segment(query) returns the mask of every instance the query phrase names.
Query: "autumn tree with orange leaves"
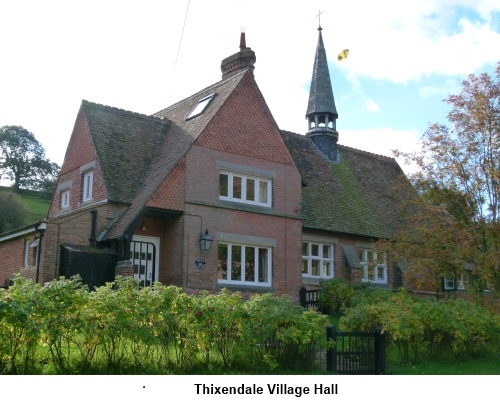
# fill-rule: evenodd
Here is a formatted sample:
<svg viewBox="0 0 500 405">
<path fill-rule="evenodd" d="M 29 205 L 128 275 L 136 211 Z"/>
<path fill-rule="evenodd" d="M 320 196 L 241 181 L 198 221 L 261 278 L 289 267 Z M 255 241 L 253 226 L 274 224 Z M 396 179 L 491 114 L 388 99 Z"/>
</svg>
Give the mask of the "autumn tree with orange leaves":
<svg viewBox="0 0 500 405">
<path fill-rule="evenodd" d="M 390 242 L 385 241 L 385 248 L 390 247 L 396 260 L 405 264 L 405 276 L 415 283 L 432 282 L 434 287 L 439 288 L 443 278 L 451 273 L 456 277 L 465 277 L 481 301 L 483 290 L 493 291 L 496 296 L 500 294 L 500 60 L 493 75 L 484 72 L 478 75 L 471 74 L 462 83 L 461 92 L 444 100 L 451 108 L 447 116 L 447 124 L 432 123 L 421 137 L 421 150 L 412 154 L 394 150 L 394 155 L 404 157 L 408 163 L 416 165 L 419 170 L 409 177 L 419 196 L 412 204 L 404 207 L 407 223 L 399 229 L 397 238 Z"/>
</svg>

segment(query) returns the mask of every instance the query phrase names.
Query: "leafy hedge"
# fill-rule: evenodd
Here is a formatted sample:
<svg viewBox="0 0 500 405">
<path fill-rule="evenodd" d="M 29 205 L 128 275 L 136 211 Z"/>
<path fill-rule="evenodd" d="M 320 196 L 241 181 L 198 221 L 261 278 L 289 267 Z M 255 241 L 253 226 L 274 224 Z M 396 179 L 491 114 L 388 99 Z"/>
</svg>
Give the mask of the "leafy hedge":
<svg viewBox="0 0 500 405">
<path fill-rule="evenodd" d="M 452 299 L 440 301 L 418 298 L 403 289 L 394 292 L 382 289 L 361 288 L 344 280 L 340 281 L 331 280 L 323 283 L 320 295 L 323 306 L 336 309 L 344 315 L 340 318 L 339 327 L 342 330 L 363 331 L 370 332 L 380 327 L 386 338 L 386 342 L 397 350 L 399 359 L 404 363 L 413 363 L 423 359 L 455 358 L 459 359 L 482 356 L 498 349 L 500 341 L 500 318 L 473 303 L 460 299 Z"/>
<path fill-rule="evenodd" d="M 133 278 L 120 278 L 90 293 L 78 278 L 62 279 L 40 286 L 27 279 L 17 276 L 9 290 L 0 290 L 0 374 L 69 374 L 84 373 L 93 374 L 110 373 L 114 374 L 217 373 L 260 373 L 313 370 L 318 351 L 328 347 L 324 334 L 329 318 L 313 311 L 307 311 L 293 304 L 286 296 L 278 297 L 269 294 L 257 295 L 245 301 L 239 293 L 231 293 L 225 290 L 217 295 L 203 293 L 197 296 L 185 294 L 179 287 L 156 284 L 151 288 L 140 288 Z"/>
</svg>

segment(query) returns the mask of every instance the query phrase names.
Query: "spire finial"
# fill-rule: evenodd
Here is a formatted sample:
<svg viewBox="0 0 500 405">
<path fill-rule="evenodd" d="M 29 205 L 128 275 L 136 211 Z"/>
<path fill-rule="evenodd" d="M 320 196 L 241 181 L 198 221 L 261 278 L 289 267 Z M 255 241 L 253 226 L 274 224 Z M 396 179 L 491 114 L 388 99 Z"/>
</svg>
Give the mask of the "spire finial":
<svg viewBox="0 0 500 405">
<path fill-rule="evenodd" d="M 320 18 L 321 20 L 321 14 L 323 13 L 320 9 L 319 12 L 317 16 L 315 17 L 318 17 L 318 30 L 322 30 L 321 25 Z"/>
</svg>

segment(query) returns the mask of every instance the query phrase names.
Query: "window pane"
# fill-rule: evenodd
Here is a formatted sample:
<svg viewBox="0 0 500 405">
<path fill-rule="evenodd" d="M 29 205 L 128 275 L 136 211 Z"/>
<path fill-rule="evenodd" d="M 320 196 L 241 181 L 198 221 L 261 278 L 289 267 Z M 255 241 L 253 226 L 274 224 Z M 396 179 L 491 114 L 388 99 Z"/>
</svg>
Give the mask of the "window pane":
<svg viewBox="0 0 500 405">
<path fill-rule="evenodd" d="M 370 250 L 368 251 L 367 252 L 367 258 L 368 262 L 373 263 L 375 258 L 374 256 L 374 252 Z"/>
<path fill-rule="evenodd" d="M 319 245 L 315 244 L 311 244 L 311 256 L 314 256 L 318 257 L 319 255 Z"/>
<path fill-rule="evenodd" d="M 227 260 L 228 246 L 225 244 L 219 244 L 218 247 L 218 264 L 219 278 L 225 280 L 227 280 Z"/>
<path fill-rule="evenodd" d="M 331 270 L 332 266 L 332 263 L 330 262 L 323 262 L 323 272 L 322 276 L 326 277 L 330 277 L 332 274 Z"/>
<path fill-rule="evenodd" d="M 232 255 L 231 278 L 231 280 L 241 281 L 241 251 L 242 247 L 237 245 L 233 245 L 231 251 Z"/>
<path fill-rule="evenodd" d="M 364 255 L 365 251 L 362 249 L 361 248 L 358 252 L 359 256 L 359 261 L 361 262 L 365 262 L 366 258 L 365 257 L 365 253 Z"/>
<path fill-rule="evenodd" d="M 302 243 L 302 254 L 303 256 L 307 256 L 308 254 L 307 250 L 308 246 L 308 243 Z"/>
<path fill-rule="evenodd" d="M 331 258 L 331 250 L 332 250 L 330 245 L 323 245 L 323 258 Z"/>
<path fill-rule="evenodd" d="M 320 264 L 319 260 L 312 260 L 311 263 L 311 275 L 314 276 L 320 276 Z"/>
<path fill-rule="evenodd" d="M 220 196 L 226 197 L 230 196 L 228 195 L 229 187 L 229 176 L 226 174 L 221 173 L 220 176 Z"/>
<path fill-rule="evenodd" d="M 232 197 L 237 199 L 241 199 L 242 197 L 242 178 L 238 176 L 233 176 L 233 193 Z"/>
<path fill-rule="evenodd" d="M 373 281 L 374 281 L 374 266 L 370 265 L 368 265 L 368 280 Z"/>
<path fill-rule="evenodd" d="M 246 181 L 246 199 L 250 201 L 255 201 L 255 179 L 247 178 Z"/>
<path fill-rule="evenodd" d="M 268 202 L 268 182 L 264 181 L 259 181 L 259 202 L 265 204 L 269 203 Z"/>
<path fill-rule="evenodd" d="M 377 277 L 378 281 L 384 281 L 385 277 L 384 276 L 384 269 L 386 269 L 382 266 L 377 266 Z"/>
<path fill-rule="evenodd" d="M 265 248 L 259 248 L 258 251 L 258 256 L 259 264 L 258 262 L 259 267 L 258 272 L 258 281 L 261 282 L 269 282 L 269 249 Z"/>
<path fill-rule="evenodd" d="M 245 247 L 245 279 L 244 281 L 254 282 L 255 280 L 255 248 L 253 247 Z"/>
<path fill-rule="evenodd" d="M 308 272 L 308 260 L 302 260 L 302 274 L 307 274 Z"/>
</svg>

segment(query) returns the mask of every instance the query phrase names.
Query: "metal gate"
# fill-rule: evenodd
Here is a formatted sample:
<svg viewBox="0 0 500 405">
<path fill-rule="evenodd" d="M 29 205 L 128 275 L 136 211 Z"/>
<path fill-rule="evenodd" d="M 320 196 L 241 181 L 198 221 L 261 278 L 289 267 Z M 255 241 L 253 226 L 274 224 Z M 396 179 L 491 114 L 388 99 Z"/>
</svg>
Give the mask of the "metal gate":
<svg viewBox="0 0 500 405">
<path fill-rule="evenodd" d="M 334 347 L 327 352 L 327 370 L 334 373 L 341 374 L 385 374 L 385 345 L 384 338 L 379 329 L 372 333 L 354 332 L 341 332 L 336 330 L 332 325 L 327 328 L 327 338 L 335 343 Z"/>
<path fill-rule="evenodd" d="M 113 253 L 108 253 L 93 247 L 62 244 L 60 255 L 61 260 L 60 267 L 60 275 L 68 278 L 76 275 L 80 275 L 83 284 L 87 284 L 91 292 L 97 287 L 103 286 L 108 282 L 112 282 L 114 279 L 116 264 L 119 256 Z"/>
<path fill-rule="evenodd" d="M 155 244 L 151 242 L 137 241 L 132 240 L 130 244 L 130 260 L 132 261 L 134 272 L 134 278 L 140 280 L 140 285 L 144 287 L 149 287 L 156 279 L 156 259 L 157 253 Z"/>
</svg>

